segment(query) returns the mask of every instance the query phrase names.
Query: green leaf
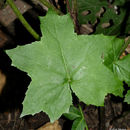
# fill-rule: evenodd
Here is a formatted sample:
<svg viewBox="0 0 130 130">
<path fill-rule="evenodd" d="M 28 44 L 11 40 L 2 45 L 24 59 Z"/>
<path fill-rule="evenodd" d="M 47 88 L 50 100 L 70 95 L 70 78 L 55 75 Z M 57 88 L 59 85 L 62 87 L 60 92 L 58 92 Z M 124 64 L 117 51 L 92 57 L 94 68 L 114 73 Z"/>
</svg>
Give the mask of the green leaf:
<svg viewBox="0 0 130 130">
<path fill-rule="evenodd" d="M 74 31 L 74 26 L 72 21 L 69 15 L 60 16 L 56 15 L 53 11 L 49 11 L 45 17 L 40 18 L 42 35 L 41 40 L 24 46 L 20 46 L 14 49 L 6 51 L 12 60 L 12 64 L 22 70 L 27 72 L 32 79 L 25 98 L 23 103 L 23 107 L 22 116 L 29 114 L 34 114 L 43 111 L 47 113 L 52 121 L 57 119 L 64 113 L 68 113 L 69 109 L 72 102 L 71 90 L 77 95 L 80 100 L 87 104 L 91 104 L 99 106 L 104 106 L 104 98 L 109 92 L 117 96 L 122 96 L 123 88 L 123 84 L 113 72 L 104 64 L 103 54 L 106 58 L 108 51 L 112 49 L 115 43 L 116 38 L 108 36 L 100 35 L 77 35 Z M 123 40 L 117 40 L 122 43 L 122 48 L 123 45 Z"/>
<path fill-rule="evenodd" d="M 81 117 L 81 113 L 80 112 L 76 107 L 72 106 L 71 105 L 69 112 L 70 113 L 65 113 L 64 116 L 70 120 L 75 120 L 77 118 Z"/>
<path fill-rule="evenodd" d="M 121 81 L 125 81 L 128 85 L 130 88 L 130 54 L 129 54 L 122 59 L 113 63 L 113 70 L 114 72 L 118 77 Z"/>
<path fill-rule="evenodd" d="M 88 130 L 88 128 L 83 114 L 81 106 L 79 105 L 80 106 L 78 110 L 76 107 L 72 106 L 70 108 L 69 113 L 64 114 L 64 116 L 70 120 L 74 120 L 72 126 L 72 130 L 84 130 L 86 127 L 86 130 Z"/>
<path fill-rule="evenodd" d="M 84 130 L 86 126 L 86 122 L 85 122 L 84 118 L 78 118 L 73 122 L 72 129 L 70 130 Z"/>
<path fill-rule="evenodd" d="M 129 104 L 130 104 L 130 90 L 128 90 L 126 95 L 125 96 L 125 100 L 123 100 Z"/>
<path fill-rule="evenodd" d="M 104 64 L 113 71 L 113 64 L 116 60 L 117 62 L 120 56 L 120 54 L 123 50 L 124 51 L 125 48 L 123 47 L 127 45 L 126 44 L 125 45 L 124 40 L 116 39 L 117 38 L 113 39 L 114 44 L 112 46 L 108 51 L 107 53 L 103 55 L 104 57 Z"/>
<path fill-rule="evenodd" d="M 91 22 L 91 24 L 94 24 L 97 18 L 100 19 L 98 24 L 96 26 L 96 34 L 101 33 L 108 35 L 117 35 L 120 31 L 122 22 L 123 22 L 126 12 L 126 11 L 123 7 L 124 3 L 125 5 L 125 0 L 116 0 L 112 3 L 114 4 L 109 4 L 107 0 L 77 0 L 78 12 L 78 17 L 80 24 L 85 24 L 89 22 Z M 104 28 L 101 26 L 105 23 L 109 23 L 110 20 L 111 26 L 106 28 Z M 101 8 L 105 8 L 104 11 L 104 12 L 100 18 L 97 14 L 100 12 Z M 114 11 L 114 7 L 115 5 L 119 7 L 119 13 L 117 16 L 115 9 Z M 89 11 L 91 13 L 89 14 L 84 16 L 83 13 L 85 11 Z"/>
</svg>

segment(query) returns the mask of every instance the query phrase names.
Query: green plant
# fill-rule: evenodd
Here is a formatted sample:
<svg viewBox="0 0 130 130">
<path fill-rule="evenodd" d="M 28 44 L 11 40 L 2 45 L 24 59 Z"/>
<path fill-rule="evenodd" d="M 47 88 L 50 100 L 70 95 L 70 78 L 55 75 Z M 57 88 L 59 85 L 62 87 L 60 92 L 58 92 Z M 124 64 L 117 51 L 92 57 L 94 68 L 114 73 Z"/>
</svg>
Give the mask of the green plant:
<svg viewBox="0 0 130 130">
<path fill-rule="evenodd" d="M 88 128 L 86 124 L 86 122 L 84 118 L 84 114 L 83 114 L 81 106 L 79 104 L 79 109 L 75 108 L 77 107 L 71 106 L 70 107 L 69 113 L 65 113 L 64 116 L 70 120 L 72 120 L 73 121 L 72 130 L 83 130 L 85 127 L 86 129 L 87 130 Z"/>
<path fill-rule="evenodd" d="M 86 0 L 77 0 L 78 12 L 78 17 L 80 24 L 85 24 L 90 23 L 95 26 L 96 30 L 95 29 L 95 34 L 104 33 L 102 34 L 109 35 L 116 35 L 120 34 L 121 27 L 126 14 L 126 10 L 122 7 L 126 4 L 125 0 L 116 0 L 109 4 L 107 0 Z M 88 14 L 84 13 L 88 11 Z"/>
<path fill-rule="evenodd" d="M 113 94 L 117 96 L 123 97 L 123 80 L 130 86 L 130 53 L 121 60 L 119 58 L 122 53 L 125 49 L 130 41 L 130 39 L 124 44 L 124 40 L 117 38 L 114 36 L 104 36 L 103 34 L 93 35 L 77 35 L 74 31 L 74 25 L 72 20 L 69 14 L 61 16 L 58 16 L 53 10 L 49 10 L 46 16 L 40 18 L 41 24 L 41 29 L 42 35 L 41 40 L 32 43 L 24 46 L 20 46 L 14 49 L 6 51 L 12 60 L 12 65 L 13 65 L 26 72 L 28 72 L 28 74 L 32 79 L 25 98 L 23 103 L 23 107 L 22 116 L 30 114 L 34 115 L 36 113 L 42 111 L 46 112 L 49 116 L 51 121 L 58 119 L 63 113 L 69 113 L 69 115 L 66 114 L 64 115 L 74 121 L 72 129 L 74 130 L 87 128 L 84 118 L 80 105 L 78 110 L 72 106 L 72 92 L 80 99 L 78 100 L 88 104 L 92 104 L 98 106 L 103 106 L 105 96 L 109 93 Z M 129 90 L 126 96 L 125 101 L 129 103 Z M 70 114 L 73 113 L 72 112 L 78 114 L 74 116 Z"/>
</svg>

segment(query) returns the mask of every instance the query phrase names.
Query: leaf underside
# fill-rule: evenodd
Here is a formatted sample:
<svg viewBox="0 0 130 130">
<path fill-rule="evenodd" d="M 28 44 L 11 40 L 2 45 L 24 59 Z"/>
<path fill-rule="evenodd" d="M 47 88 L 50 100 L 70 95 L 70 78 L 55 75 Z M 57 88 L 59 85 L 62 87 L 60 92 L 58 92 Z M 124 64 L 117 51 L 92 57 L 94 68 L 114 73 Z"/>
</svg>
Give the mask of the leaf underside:
<svg viewBox="0 0 130 130">
<path fill-rule="evenodd" d="M 23 103 L 23 107 L 22 116 L 30 114 L 34 115 L 36 113 L 43 111 L 47 113 L 52 121 L 58 119 L 63 113 L 67 113 L 72 102 L 71 88 L 81 101 L 87 104 L 92 104 L 98 106 L 104 106 L 104 98 L 109 92 L 117 96 L 122 96 L 123 88 L 122 82 L 112 71 L 110 66 L 113 66 L 113 62 L 118 60 L 117 56 L 120 50 L 123 45 L 124 41 L 116 38 L 115 37 L 105 36 L 101 34 L 99 35 L 78 35 L 74 33 L 73 23 L 69 15 L 60 16 L 56 15 L 53 11 L 48 11 L 46 16 L 40 18 L 42 35 L 41 40 L 28 45 L 20 46 L 14 49 L 6 51 L 12 60 L 12 64 L 22 70 L 28 73 L 28 74 L 32 79 L 25 98 Z"/>
</svg>

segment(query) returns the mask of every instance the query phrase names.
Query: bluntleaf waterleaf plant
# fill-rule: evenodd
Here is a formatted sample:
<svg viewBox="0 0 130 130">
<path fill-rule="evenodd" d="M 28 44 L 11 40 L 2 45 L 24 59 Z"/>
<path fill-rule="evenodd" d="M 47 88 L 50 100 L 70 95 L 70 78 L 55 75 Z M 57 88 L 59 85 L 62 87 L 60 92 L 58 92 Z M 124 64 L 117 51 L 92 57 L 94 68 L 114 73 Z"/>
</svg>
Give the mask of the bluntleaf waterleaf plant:
<svg viewBox="0 0 130 130">
<path fill-rule="evenodd" d="M 124 9 L 124 5 L 126 1 L 124 0 L 115 0 L 111 3 L 110 3 L 106 0 L 77 0 L 78 12 L 78 17 L 80 24 L 85 24 L 91 22 L 91 24 L 97 23 L 96 26 L 96 30 L 95 32 L 96 34 L 101 33 L 108 35 L 116 35 L 120 32 L 122 24 L 123 21 L 126 14 L 126 10 Z M 95 21 L 99 20 L 98 21 L 98 22 Z"/>
<path fill-rule="evenodd" d="M 98 106 L 104 106 L 104 98 L 109 92 L 117 96 L 122 96 L 123 88 L 122 80 L 117 75 L 113 73 L 113 69 L 110 69 L 113 63 L 117 62 L 119 57 L 117 56 L 125 41 L 113 37 L 101 35 L 77 35 L 74 31 L 74 26 L 69 14 L 63 16 L 59 16 L 52 11 L 48 11 L 46 16 L 40 18 L 42 35 L 41 40 L 28 45 L 20 46 L 14 49 L 6 51 L 12 60 L 12 64 L 18 68 L 28 73 L 32 80 L 28 89 L 23 103 L 23 107 L 22 116 L 30 114 L 34 115 L 36 113 L 43 111 L 47 113 L 52 121 L 58 119 L 63 113 L 67 113 L 69 110 L 71 104 L 72 106 L 72 98 L 71 91 L 73 91 L 80 100 L 87 104 L 92 104 Z"/>
</svg>

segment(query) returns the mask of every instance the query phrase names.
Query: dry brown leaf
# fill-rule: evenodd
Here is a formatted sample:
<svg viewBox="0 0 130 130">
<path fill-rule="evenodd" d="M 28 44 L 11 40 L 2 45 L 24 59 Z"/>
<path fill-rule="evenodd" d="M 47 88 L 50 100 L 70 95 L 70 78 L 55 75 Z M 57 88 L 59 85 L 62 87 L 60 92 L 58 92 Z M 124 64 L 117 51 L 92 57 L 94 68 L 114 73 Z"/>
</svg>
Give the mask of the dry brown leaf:
<svg viewBox="0 0 130 130">
<path fill-rule="evenodd" d="M 83 34 L 89 34 L 93 32 L 94 30 L 93 31 L 93 26 L 90 24 L 82 24 L 80 28 L 80 33 Z"/>
<path fill-rule="evenodd" d="M 120 57 L 120 59 L 121 59 L 128 54 L 130 54 L 130 45 L 129 43 L 127 47 Z M 129 36 L 125 38 L 125 42 L 127 42 L 127 41 L 130 37 L 130 36 Z"/>
<path fill-rule="evenodd" d="M 0 69 L 0 95 L 2 91 L 6 82 L 6 77 L 1 71 Z"/>
<path fill-rule="evenodd" d="M 111 26 L 112 25 L 108 22 L 109 23 L 104 23 L 100 26 L 103 28 L 107 28 Z"/>
<path fill-rule="evenodd" d="M 124 51 L 120 57 L 121 60 L 125 55 L 126 57 L 126 53 Z"/>
<path fill-rule="evenodd" d="M 81 13 L 84 17 L 85 16 L 91 13 L 90 10 L 86 10 Z"/>
<path fill-rule="evenodd" d="M 102 17 L 103 13 L 104 15 L 105 9 L 104 7 L 101 7 L 100 11 L 96 13 L 97 18 L 98 17 Z"/>
<path fill-rule="evenodd" d="M 130 43 L 126 49 L 126 52 L 130 54 Z"/>
<path fill-rule="evenodd" d="M 41 127 L 36 130 L 62 130 L 61 126 L 60 126 L 58 121 L 53 122 L 55 123 L 51 123 L 49 122 L 47 123 Z"/>
<path fill-rule="evenodd" d="M 125 50 L 126 52 L 130 54 L 130 42 Z M 125 38 L 125 42 L 127 42 L 130 37 L 130 36 L 129 36 Z"/>
</svg>

